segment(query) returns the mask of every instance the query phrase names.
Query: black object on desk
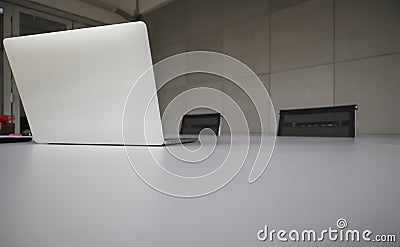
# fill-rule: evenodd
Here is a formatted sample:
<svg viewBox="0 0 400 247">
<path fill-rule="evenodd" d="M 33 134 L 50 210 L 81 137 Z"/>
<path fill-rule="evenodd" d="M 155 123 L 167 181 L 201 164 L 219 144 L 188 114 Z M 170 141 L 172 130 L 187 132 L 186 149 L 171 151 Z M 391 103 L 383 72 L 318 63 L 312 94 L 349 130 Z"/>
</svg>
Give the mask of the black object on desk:
<svg viewBox="0 0 400 247">
<path fill-rule="evenodd" d="M 278 131 L 278 136 L 305 136 L 328 137 L 355 137 L 356 129 L 356 111 L 359 107 L 356 105 L 347 105 L 343 106 L 326 107 L 302 109 L 280 110 L 280 117 Z"/>
<path fill-rule="evenodd" d="M 212 130 L 217 136 L 219 135 L 220 125 L 220 117 L 221 117 L 220 113 L 212 113 L 210 114 L 185 115 L 182 120 L 180 131 L 181 136 L 182 135 L 199 135 L 200 131 L 203 129 L 208 128 Z"/>
<path fill-rule="evenodd" d="M 28 142 L 32 141 L 32 137 L 30 136 L 6 136 L 2 135 L 4 136 L 0 136 L 0 143 L 15 143 L 24 142 Z"/>
</svg>

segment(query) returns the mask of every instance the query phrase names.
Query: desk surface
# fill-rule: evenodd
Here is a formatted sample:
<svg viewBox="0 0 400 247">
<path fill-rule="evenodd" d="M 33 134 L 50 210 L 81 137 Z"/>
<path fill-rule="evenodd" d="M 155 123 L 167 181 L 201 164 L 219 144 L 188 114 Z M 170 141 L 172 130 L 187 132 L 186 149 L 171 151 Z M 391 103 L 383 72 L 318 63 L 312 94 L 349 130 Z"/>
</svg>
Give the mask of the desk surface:
<svg viewBox="0 0 400 247">
<path fill-rule="evenodd" d="M 275 151 L 266 172 L 255 184 L 249 184 L 247 180 L 251 165 L 246 163 L 238 176 L 229 184 L 217 192 L 205 197 L 188 199 L 176 198 L 162 194 L 150 188 L 135 174 L 129 164 L 122 146 L 46 145 L 26 143 L 0 145 L 0 247 L 91 246 L 174 246 L 292 246 L 300 243 L 259 242 L 256 233 L 266 225 L 275 229 L 324 229 L 330 226 L 335 227 L 338 218 L 345 218 L 352 229 L 370 229 L 375 232 L 400 235 L 400 137 L 361 137 L 357 139 L 282 137 L 277 139 Z M 323 245 L 344 246 L 339 242 L 328 242 Z M 154 147 L 161 153 L 166 152 L 165 147 Z M 361 243 L 347 243 L 352 246 L 365 246 Z M 137 152 L 147 147 L 137 147 Z M 307 242 L 299 245 L 309 246 Z"/>
</svg>

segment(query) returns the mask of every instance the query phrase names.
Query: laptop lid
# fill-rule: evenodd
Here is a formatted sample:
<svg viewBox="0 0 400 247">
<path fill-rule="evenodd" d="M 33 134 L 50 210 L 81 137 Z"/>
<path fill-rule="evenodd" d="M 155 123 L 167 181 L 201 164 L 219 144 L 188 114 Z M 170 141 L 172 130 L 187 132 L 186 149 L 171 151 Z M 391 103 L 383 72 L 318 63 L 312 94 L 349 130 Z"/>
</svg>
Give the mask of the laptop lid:
<svg viewBox="0 0 400 247">
<path fill-rule="evenodd" d="M 124 107 L 130 89 L 143 72 L 152 66 L 151 56 L 146 25 L 142 22 L 128 23 L 49 33 L 27 36 L 8 38 L 4 40 L 4 45 L 31 129 L 34 141 L 41 143 L 102 144 L 123 144 L 122 124 Z M 129 107 L 130 112 L 123 123 L 129 124 L 129 128 L 124 128 L 126 144 L 135 145 L 162 145 L 164 140 L 157 96 L 155 83 L 153 73 L 148 73 L 147 81 L 133 91 L 130 102 L 134 104 Z M 146 139 L 143 130 L 146 123 Z M 146 112 L 147 121 L 143 121 Z M 148 104 L 150 98 L 154 99 Z"/>
</svg>

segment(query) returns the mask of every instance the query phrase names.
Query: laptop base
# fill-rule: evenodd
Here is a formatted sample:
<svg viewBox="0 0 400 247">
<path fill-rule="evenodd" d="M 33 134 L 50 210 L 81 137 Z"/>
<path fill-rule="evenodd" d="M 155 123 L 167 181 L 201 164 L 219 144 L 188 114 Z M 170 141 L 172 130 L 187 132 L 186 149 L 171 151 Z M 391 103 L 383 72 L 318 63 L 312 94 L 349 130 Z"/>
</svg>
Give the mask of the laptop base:
<svg viewBox="0 0 400 247">
<path fill-rule="evenodd" d="M 194 142 L 198 140 L 197 138 L 166 138 L 164 141 L 164 145 L 168 145 L 179 144 L 189 143 Z"/>
</svg>

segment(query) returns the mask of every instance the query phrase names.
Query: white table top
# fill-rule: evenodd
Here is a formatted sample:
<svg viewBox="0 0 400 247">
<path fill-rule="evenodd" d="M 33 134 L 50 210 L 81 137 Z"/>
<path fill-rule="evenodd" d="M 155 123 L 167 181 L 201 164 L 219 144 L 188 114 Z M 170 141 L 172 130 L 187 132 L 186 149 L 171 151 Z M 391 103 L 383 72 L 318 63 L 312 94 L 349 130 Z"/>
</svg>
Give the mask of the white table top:
<svg viewBox="0 0 400 247">
<path fill-rule="evenodd" d="M 0 144 L 0 247 L 91 246 L 172 246 L 276 246 L 310 246 L 306 243 L 259 242 L 256 233 L 266 225 L 275 229 L 322 229 L 336 226 L 337 219 L 345 218 L 352 229 L 370 229 L 377 233 L 393 233 L 400 237 L 400 137 L 361 137 L 356 139 L 338 138 L 316 138 L 278 137 L 274 154 L 267 169 L 261 178 L 253 184 L 247 183 L 254 151 L 249 153 L 249 160 L 235 179 L 225 187 L 213 194 L 199 198 L 183 199 L 161 194 L 148 186 L 133 172 L 122 146 L 58 145 L 45 145 L 29 143 Z M 328 242 L 322 245 L 337 246 L 365 246 L 365 243 Z M 166 147 L 153 147 L 160 154 L 167 152 Z M 134 147 L 132 152 L 141 153 L 147 147 Z M 169 169 L 177 169 L 171 162 Z M 210 158 L 210 168 L 214 165 Z"/>
</svg>

